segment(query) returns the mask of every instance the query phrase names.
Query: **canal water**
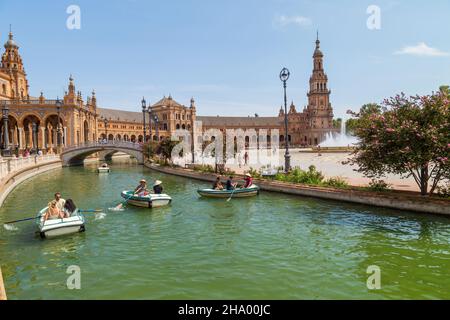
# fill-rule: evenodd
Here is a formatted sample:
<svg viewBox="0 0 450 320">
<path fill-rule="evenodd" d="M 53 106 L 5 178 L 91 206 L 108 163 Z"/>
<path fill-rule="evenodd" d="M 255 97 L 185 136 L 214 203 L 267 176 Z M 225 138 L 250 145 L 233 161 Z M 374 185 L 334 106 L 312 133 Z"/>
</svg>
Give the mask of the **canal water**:
<svg viewBox="0 0 450 320">
<path fill-rule="evenodd" d="M 0 222 L 34 216 L 52 197 L 55 191 L 61 191 L 64 197 L 74 199 L 79 207 L 86 209 L 103 209 L 105 214 L 87 214 L 87 232 L 52 240 L 42 240 L 36 235 L 34 221 L 16 224 L 16 230 L 0 229 L 0 260 L 9 299 L 392 299 L 450 298 L 450 219 L 315 199 L 263 192 L 258 197 L 247 199 L 200 199 L 195 190 L 208 185 L 187 179 L 159 174 L 136 165 L 112 165 L 112 173 L 100 175 L 95 172 L 95 166 L 66 168 L 40 175 L 20 185 L 10 196 L 0 211 Z M 172 206 L 152 210 L 128 207 L 122 212 L 107 211 L 121 202 L 120 191 L 134 187 L 143 176 L 149 181 L 163 180 L 165 189 L 173 198 Z M 367 268 L 376 265 L 381 269 L 381 290 L 367 289 Z M 69 266 L 79 266 L 81 274 L 81 290 L 68 290 L 67 283 Z"/>
</svg>

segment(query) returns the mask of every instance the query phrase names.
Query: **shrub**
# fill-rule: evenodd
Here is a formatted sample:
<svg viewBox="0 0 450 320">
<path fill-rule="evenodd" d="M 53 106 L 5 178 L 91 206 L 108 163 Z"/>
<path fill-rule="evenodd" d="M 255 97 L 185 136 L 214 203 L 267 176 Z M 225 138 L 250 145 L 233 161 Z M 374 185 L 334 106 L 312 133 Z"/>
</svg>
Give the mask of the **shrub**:
<svg viewBox="0 0 450 320">
<path fill-rule="evenodd" d="M 251 166 L 250 169 L 248 172 L 253 178 L 258 179 L 262 178 L 261 172 L 257 170 L 252 168 Z"/>
<path fill-rule="evenodd" d="M 337 188 L 348 188 L 349 186 L 347 182 L 347 181 L 340 177 L 332 177 L 325 181 L 324 184 L 326 186 Z"/>
<path fill-rule="evenodd" d="M 287 174 L 279 173 L 275 176 L 275 180 L 300 184 L 317 185 L 323 184 L 324 177 L 321 171 L 317 171 L 316 167 L 312 165 L 309 168 L 307 172 L 299 168 L 295 168 Z"/>
<path fill-rule="evenodd" d="M 390 190 L 391 189 L 391 185 L 387 183 L 383 180 L 372 179 L 372 181 L 370 182 L 368 187 L 366 187 L 367 190 L 379 192 L 385 192 Z"/>
<path fill-rule="evenodd" d="M 450 184 L 446 185 L 448 186 L 439 186 L 437 189 L 437 193 L 439 197 L 444 198 L 450 198 Z"/>
</svg>

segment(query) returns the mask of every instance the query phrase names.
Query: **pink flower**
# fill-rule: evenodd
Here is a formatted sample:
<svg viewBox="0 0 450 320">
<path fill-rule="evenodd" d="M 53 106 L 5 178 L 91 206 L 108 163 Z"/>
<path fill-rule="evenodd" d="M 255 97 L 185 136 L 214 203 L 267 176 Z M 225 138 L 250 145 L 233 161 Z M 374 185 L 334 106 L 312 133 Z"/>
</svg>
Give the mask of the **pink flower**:
<svg viewBox="0 0 450 320">
<path fill-rule="evenodd" d="M 391 128 L 387 128 L 386 131 L 386 132 L 391 133 L 395 132 L 395 130 Z"/>
</svg>

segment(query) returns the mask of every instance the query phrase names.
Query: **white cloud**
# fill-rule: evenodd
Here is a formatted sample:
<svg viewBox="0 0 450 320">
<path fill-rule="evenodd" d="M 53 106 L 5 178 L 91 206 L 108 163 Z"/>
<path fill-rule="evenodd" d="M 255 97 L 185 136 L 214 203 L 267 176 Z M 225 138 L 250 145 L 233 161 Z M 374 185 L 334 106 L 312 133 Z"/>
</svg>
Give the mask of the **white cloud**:
<svg viewBox="0 0 450 320">
<path fill-rule="evenodd" d="M 302 16 L 292 16 L 278 15 L 274 17 L 273 23 L 274 25 L 280 27 L 285 27 L 289 25 L 295 25 L 303 27 L 306 27 L 312 25 L 312 21 L 310 18 Z"/>
<path fill-rule="evenodd" d="M 407 46 L 398 51 L 397 51 L 393 54 L 400 55 L 404 55 L 425 56 L 432 57 L 445 56 L 449 56 L 449 53 L 440 50 L 436 48 L 429 47 L 426 43 L 422 42 L 414 46 Z"/>
</svg>

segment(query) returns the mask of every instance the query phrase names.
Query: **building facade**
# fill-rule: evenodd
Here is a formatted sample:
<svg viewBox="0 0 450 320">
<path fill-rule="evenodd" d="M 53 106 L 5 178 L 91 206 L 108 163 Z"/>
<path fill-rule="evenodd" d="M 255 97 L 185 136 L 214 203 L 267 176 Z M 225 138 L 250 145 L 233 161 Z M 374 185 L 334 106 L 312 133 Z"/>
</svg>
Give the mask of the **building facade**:
<svg viewBox="0 0 450 320">
<path fill-rule="evenodd" d="M 153 104 L 142 112 L 132 112 L 98 107 L 95 91 L 84 100 L 80 91 L 76 91 L 74 80 L 70 75 L 67 91 L 62 99 L 46 99 L 42 91 L 39 97 L 31 97 L 29 93 L 29 85 L 22 58 L 12 32 L 11 31 L 4 46 L 5 50 L 1 57 L 0 72 L 0 109 L 2 113 L 0 124 L 0 145 L 2 150 L 18 153 L 24 150 L 41 150 L 45 153 L 56 152 L 58 146 L 67 146 L 107 139 L 111 140 L 141 142 L 145 140 L 157 141 L 173 135 L 177 129 L 185 129 L 192 132 L 196 121 L 202 121 L 202 130 L 217 129 L 225 133 L 227 129 L 266 130 L 268 144 L 275 138 L 275 129 L 279 132 L 277 139 L 284 144 L 284 111 L 282 107 L 277 117 L 213 117 L 197 116 L 195 101 L 192 97 L 188 107 L 176 101 L 170 95 Z M 288 112 L 288 138 L 291 144 L 297 146 L 315 146 L 324 140 L 328 132 L 337 130 L 333 127 L 333 111 L 330 101 L 331 92 L 328 87 L 328 79 L 324 69 L 324 56 L 320 48 L 320 42 L 317 38 L 313 59 L 313 69 L 310 80 L 307 106 L 299 113 L 293 101 Z M 246 137 L 247 144 L 259 138 L 254 133 Z M 144 114 L 146 119 L 145 129 L 143 122 Z"/>
</svg>

